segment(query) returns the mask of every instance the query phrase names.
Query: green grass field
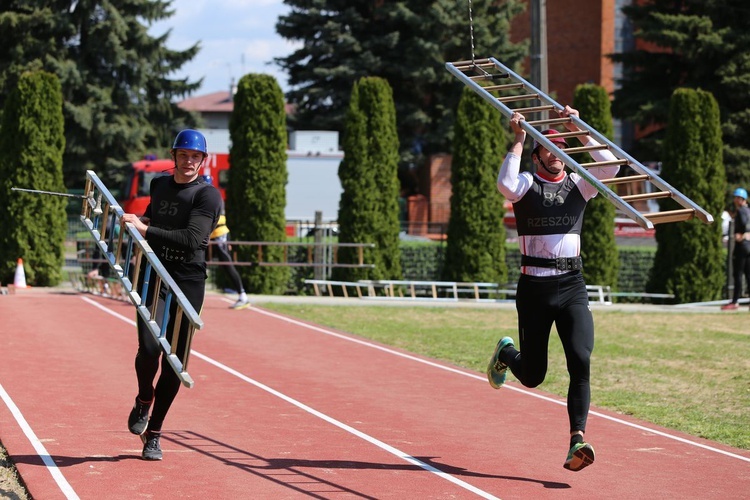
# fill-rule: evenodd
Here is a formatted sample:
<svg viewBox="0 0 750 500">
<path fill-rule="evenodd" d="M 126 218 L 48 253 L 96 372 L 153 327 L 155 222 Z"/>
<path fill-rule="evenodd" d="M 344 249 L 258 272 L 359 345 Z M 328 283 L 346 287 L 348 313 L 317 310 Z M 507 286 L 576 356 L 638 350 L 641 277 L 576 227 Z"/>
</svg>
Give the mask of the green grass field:
<svg viewBox="0 0 750 500">
<path fill-rule="evenodd" d="M 695 313 L 682 310 L 671 312 L 633 312 L 595 307 L 596 343 L 592 359 L 592 405 L 629 415 L 663 426 L 746 450 L 750 448 L 750 317 L 745 309 L 738 313 Z M 484 372 L 487 361 L 500 337 L 508 335 L 517 339 L 515 308 L 500 308 L 301 305 L 264 303 L 262 307 L 473 370 Z M 550 367 L 546 380 L 538 389 L 560 396 L 566 395 L 568 379 L 560 341 L 553 328 L 549 350 Z"/>
</svg>

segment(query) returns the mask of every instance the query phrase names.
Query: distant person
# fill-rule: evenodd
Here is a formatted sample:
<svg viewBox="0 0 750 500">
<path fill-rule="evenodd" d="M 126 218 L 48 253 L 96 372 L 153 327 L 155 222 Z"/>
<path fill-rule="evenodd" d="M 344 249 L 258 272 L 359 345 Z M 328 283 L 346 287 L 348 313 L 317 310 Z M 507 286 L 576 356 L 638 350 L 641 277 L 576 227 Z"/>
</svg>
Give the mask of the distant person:
<svg viewBox="0 0 750 500">
<path fill-rule="evenodd" d="M 109 295 L 111 291 L 109 282 L 111 267 L 106 257 L 100 250 L 98 244 L 96 244 L 92 256 L 92 261 L 99 261 L 95 267 L 87 273 L 87 277 L 91 282 L 95 283 L 100 294 L 105 295 Z M 116 243 L 120 233 L 120 226 L 113 223 L 114 219 L 111 219 L 107 226 L 106 234 L 111 236 Z M 124 258 L 125 249 L 123 248 L 122 252 Z"/>
<path fill-rule="evenodd" d="M 720 310 L 735 310 L 739 308 L 739 301 L 743 291 L 743 275 L 746 282 L 750 287 L 750 209 L 747 202 L 748 192 L 743 188 L 737 188 L 734 192 L 734 203 L 735 207 L 734 226 L 734 247 L 732 255 L 733 277 L 733 297 L 731 302 L 722 306 Z"/>
<path fill-rule="evenodd" d="M 250 305 L 242 283 L 241 277 L 233 264 L 229 246 L 227 242 L 229 237 L 229 229 L 226 224 L 225 209 L 222 201 L 221 214 L 217 226 L 211 234 L 210 239 L 213 247 L 212 252 L 216 252 L 220 261 L 228 264 L 218 266 L 225 270 L 234 286 L 234 290 L 239 293 L 239 298 L 230 308 L 237 310 L 246 308 Z M 203 180 L 209 184 L 212 184 L 212 178 L 208 175 L 204 175 Z"/>
<path fill-rule="evenodd" d="M 544 381 L 548 364 L 548 347 L 551 328 L 555 325 L 563 347 L 570 380 L 567 399 L 570 436 L 568 453 L 563 465 L 567 470 L 578 471 L 595 462 L 594 449 L 584 438 L 590 403 L 590 360 L 594 345 L 594 322 L 589 306 L 589 297 L 582 274 L 581 245 L 580 236 L 586 204 L 597 194 L 597 189 L 576 173 L 567 173 L 563 162 L 539 142 L 534 141 L 531 157 L 536 169 L 535 173 L 519 171 L 526 132 L 521 126 L 524 116 L 515 111 L 509 121 L 515 138 L 498 174 L 497 188 L 513 204 L 521 252 L 521 274 L 517 285 L 516 304 L 520 340 L 519 351 L 511 337 L 504 337 L 498 343 L 488 365 L 487 372 L 490 385 L 497 389 L 504 385 L 508 368 L 525 387 L 536 387 Z M 616 166 L 588 169 L 595 178 L 613 178 L 620 168 Z M 568 148 L 565 138 L 556 130 L 544 130 L 543 134 L 562 149 Z M 614 155 L 607 150 L 591 152 L 595 161 L 615 160 Z M 578 111 L 568 106 L 557 113 L 561 118 L 578 117 Z M 579 137 L 584 146 L 592 146 L 599 143 L 582 133 Z M 563 124 L 571 132 L 581 131 L 572 120 Z"/>
<path fill-rule="evenodd" d="M 86 276 L 90 280 L 89 285 L 92 285 L 96 287 L 98 292 L 102 295 L 109 295 L 109 284 L 108 282 L 110 274 L 110 266 L 108 262 L 102 254 L 97 245 L 93 250 L 92 260 L 96 261 L 101 260 L 92 270 L 88 272 Z"/>
<path fill-rule="evenodd" d="M 196 130 L 186 129 L 177 134 L 171 152 L 174 165 L 173 175 L 155 177 L 150 184 L 150 201 L 142 217 L 130 213 L 122 215 L 122 224 L 131 223 L 150 245 L 167 271 L 196 311 L 201 312 L 205 294 L 206 266 L 205 257 L 210 235 L 219 220 L 222 204 L 221 195 L 215 187 L 204 182 L 200 177 L 201 167 L 207 156 L 206 136 Z M 164 420 L 181 386 L 180 380 L 162 353 L 162 349 L 139 314 L 137 318 L 138 348 L 134 363 L 139 390 L 128 418 L 128 427 L 131 433 L 140 435 L 144 445 L 141 457 L 146 460 L 162 460 L 160 438 Z M 145 302 L 149 309 L 156 300 L 158 314 L 165 310 L 166 288 L 161 286 L 159 296 L 154 298 L 155 279 L 150 278 Z M 189 321 L 183 317 L 180 321 L 180 341 L 174 350 L 183 362 Z M 171 346 L 178 303 L 173 299 L 170 304 L 169 322 L 166 328 L 166 336 Z M 161 370 L 155 388 L 154 383 L 161 364 Z"/>
<path fill-rule="evenodd" d="M 724 210 L 721 215 L 722 238 L 722 242 L 727 245 L 729 236 L 729 229 L 730 223 L 733 219 L 732 215 L 726 210 Z"/>
</svg>

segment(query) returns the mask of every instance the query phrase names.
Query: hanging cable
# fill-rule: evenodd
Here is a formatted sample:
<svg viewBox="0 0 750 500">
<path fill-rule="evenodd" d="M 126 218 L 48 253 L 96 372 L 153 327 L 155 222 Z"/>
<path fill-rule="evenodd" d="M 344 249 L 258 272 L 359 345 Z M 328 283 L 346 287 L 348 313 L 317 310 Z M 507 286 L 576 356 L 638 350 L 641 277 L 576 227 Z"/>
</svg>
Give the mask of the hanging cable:
<svg viewBox="0 0 750 500">
<path fill-rule="evenodd" d="M 474 31 L 472 9 L 472 0 L 468 0 L 469 13 L 470 29 L 471 53 L 471 65 L 477 73 L 487 76 L 490 76 L 490 73 L 475 64 L 475 56 L 474 35 Z"/>
<path fill-rule="evenodd" d="M 474 66 L 475 60 L 474 36 L 473 22 L 472 11 L 472 0 L 468 0 L 469 13 L 470 29 L 471 52 L 471 56 L 472 66 Z"/>
</svg>

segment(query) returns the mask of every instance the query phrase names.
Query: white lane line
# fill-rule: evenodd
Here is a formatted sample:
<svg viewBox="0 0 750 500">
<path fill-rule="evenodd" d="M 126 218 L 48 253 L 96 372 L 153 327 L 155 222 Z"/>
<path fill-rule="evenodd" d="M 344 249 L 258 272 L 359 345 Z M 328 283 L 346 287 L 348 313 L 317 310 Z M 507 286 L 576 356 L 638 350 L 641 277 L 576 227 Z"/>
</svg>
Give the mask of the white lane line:
<svg viewBox="0 0 750 500">
<path fill-rule="evenodd" d="M 438 469 L 411 456 L 377 439 L 312 408 L 249 377 L 192 349 L 191 354 L 217 367 L 299 408 L 339 428 L 364 440 L 403 460 L 419 467 L 459 486 L 483 498 L 496 499 L 497 497 Z"/>
<path fill-rule="evenodd" d="M 477 495 L 482 498 L 500 500 L 499 498 L 470 484 L 440 470 L 405 453 L 396 448 L 310 407 L 247 376 L 213 359 L 192 349 L 190 354 L 199 358 L 234 376 L 263 390 L 341 429 L 362 439 L 407 462 L 417 466 Z M 115 312 L 110 310 L 90 299 L 82 296 L 83 300 L 112 315 L 134 326 L 135 322 Z"/>
<path fill-rule="evenodd" d="M 75 492 L 53 460 L 26 420 L 21 412 L 0 383 L 0 396 L 16 420 L 20 427 L 51 475 L 66 498 L 72 500 L 78 500 L 79 496 Z"/>
<path fill-rule="evenodd" d="M 272 312 L 252 307 L 246 310 L 262 314 L 321 333 L 379 350 L 440 369 L 486 382 L 486 377 L 447 366 L 423 359 L 366 341 L 337 333 L 327 329 L 312 325 Z M 630 427 L 677 441 L 746 462 L 750 462 L 750 458 L 667 433 L 591 410 L 589 414 Z M 555 399 L 506 384 L 503 389 L 508 389 L 549 402 L 562 406 L 566 406 L 566 402 Z"/>
</svg>

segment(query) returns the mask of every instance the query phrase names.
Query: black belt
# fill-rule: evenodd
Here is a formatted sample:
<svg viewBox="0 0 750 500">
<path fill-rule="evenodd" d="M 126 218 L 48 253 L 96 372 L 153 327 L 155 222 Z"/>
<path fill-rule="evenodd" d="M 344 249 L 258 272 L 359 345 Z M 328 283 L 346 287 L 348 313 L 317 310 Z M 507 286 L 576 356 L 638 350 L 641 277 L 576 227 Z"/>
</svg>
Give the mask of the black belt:
<svg viewBox="0 0 750 500">
<path fill-rule="evenodd" d="M 521 266 L 528 266 L 548 268 L 555 268 L 562 271 L 578 270 L 582 269 L 582 259 L 580 256 L 572 257 L 548 258 L 541 258 L 523 255 L 521 257 Z"/>
</svg>

